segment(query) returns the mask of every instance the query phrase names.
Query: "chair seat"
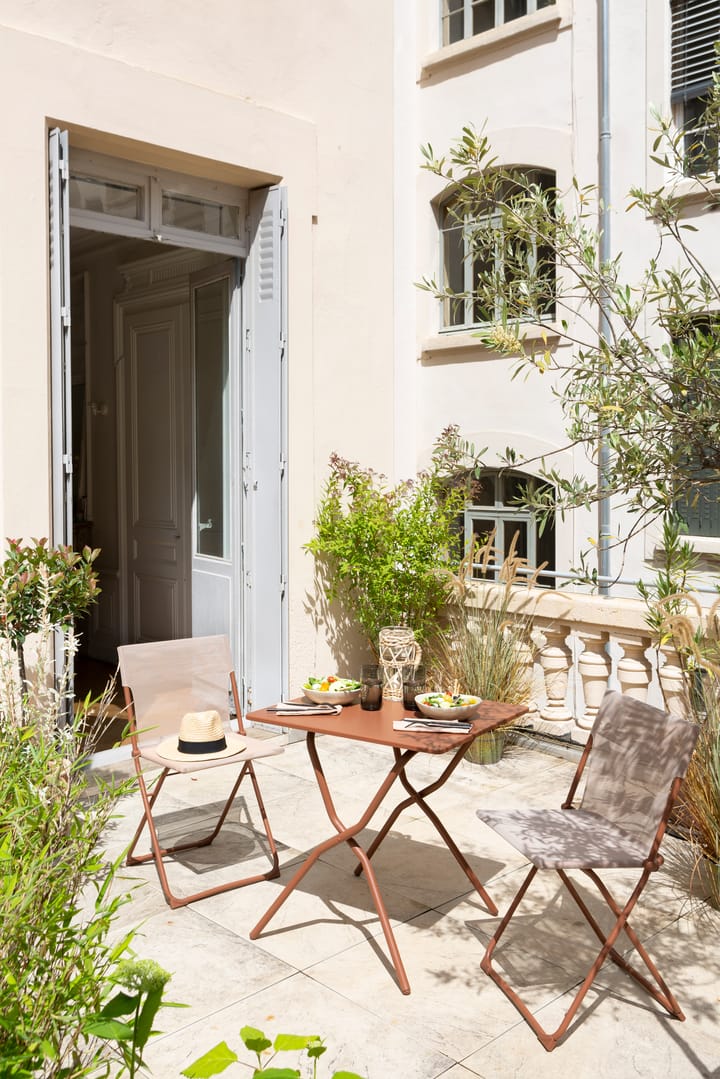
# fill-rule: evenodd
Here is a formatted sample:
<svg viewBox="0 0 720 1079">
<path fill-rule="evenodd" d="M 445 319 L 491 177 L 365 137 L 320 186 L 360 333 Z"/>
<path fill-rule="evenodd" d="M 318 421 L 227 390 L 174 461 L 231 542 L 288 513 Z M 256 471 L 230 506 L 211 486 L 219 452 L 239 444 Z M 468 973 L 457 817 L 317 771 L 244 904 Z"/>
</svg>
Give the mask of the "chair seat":
<svg viewBox="0 0 720 1079">
<path fill-rule="evenodd" d="M 558 809 L 488 810 L 476 810 L 477 816 L 528 858 L 539 869 L 576 868 L 628 868 L 642 866 L 650 853 L 647 841 L 640 841 L 618 826 L 595 813 L 578 809 Z"/>
<path fill-rule="evenodd" d="M 246 742 L 245 750 L 228 757 L 203 761 L 182 760 L 170 760 L 160 755 L 152 745 L 141 745 L 140 750 L 141 758 L 163 768 L 168 768 L 173 772 L 184 774 L 228 765 L 239 764 L 250 760 L 282 754 L 284 750 L 283 745 L 270 741 L 244 735 Z"/>
</svg>

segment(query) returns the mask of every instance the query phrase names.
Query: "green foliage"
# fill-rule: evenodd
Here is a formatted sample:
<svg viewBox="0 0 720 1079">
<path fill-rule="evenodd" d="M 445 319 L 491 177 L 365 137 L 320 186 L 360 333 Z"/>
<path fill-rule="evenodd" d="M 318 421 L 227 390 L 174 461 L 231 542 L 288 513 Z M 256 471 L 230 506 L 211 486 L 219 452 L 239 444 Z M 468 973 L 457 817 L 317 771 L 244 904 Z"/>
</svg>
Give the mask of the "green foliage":
<svg viewBox="0 0 720 1079">
<path fill-rule="evenodd" d="M 98 850 L 99 838 L 112 816 L 121 788 L 99 785 L 90 798 L 89 779 L 80 750 L 77 727 L 53 731 L 30 716 L 17 727 L 4 709 L 0 716 L 0 974 L 0 1074 L 10 1076 L 74 1077 L 90 1074 L 99 1057 L 84 1027 L 88 1016 L 99 1009 L 104 983 L 129 941 L 129 936 L 112 946 L 107 941 L 108 932 L 122 900 L 111 894 L 110 886 L 117 865 L 108 864 Z"/>
<path fill-rule="evenodd" d="M 564 414 L 569 444 L 584 448 L 593 463 L 601 432 L 611 455 L 601 483 L 589 473 L 569 476 L 542 458 L 533 467 L 550 485 L 525 492 L 525 503 L 543 518 L 611 496 L 635 514 L 636 527 L 671 510 L 678 500 L 717 499 L 715 484 L 720 478 L 720 323 L 707 313 L 720 308 L 720 284 L 693 237 L 678 190 L 693 173 L 696 194 L 710 211 L 720 204 L 715 178 L 715 156 L 699 145 L 688 147 L 684 132 L 677 132 L 669 120 L 657 119 L 659 130 L 652 159 L 664 169 L 665 185 L 653 191 L 631 190 L 628 208 L 652 219 L 652 253 L 636 280 L 624 280 L 622 255 L 601 263 L 597 225 L 600 202 L 597 189 L 574 181 L 569 191 L 550 190 L 538 184 L 533 174 L 499 167 L 486 134 L 467 126 L 445 156 L 437 156 L 430 146 L 423 148 L 423 167 L 447 183 L 458 220 L 463 219 L 476 275 L 469 293 L 456 292 L 428 277 L 418 284 L 448 304 L 470 301 L 489 321 L 477 331 L 488 348 L 516 360 L 513 377 L 537 374 L 549 379 Z M 698 123 L 717 134 L 720 111 L 720 80 L 715 75 L 706 117 Z M 561 349 L 548 341 L 549 321 L 554 337 L 571 347 Z M 547 290 L 554 291 L 554 314 L 550 317 Z M 532 465 L 516 456 L 507 464 Z M 603 334 L 598 333 L 601 312 L 605 319 Z"/>
<path fill-rule="evenodd" d="M 90 1018 L 84 1028 L 85 1033 L 103 1040 L 110 1046 L 114 1046 L 122 1065 L 116 1075 L 121 1076 L 126 1072 L 133 1079 L 144 1063 L 143 1051 L 150 1037 L 160 1032 L 153 1029 L 154 1020 L 160 1007 L 180 1007 L 184 1006 L 163 1000 L 164 989 L 171 975 L 152 960 L 125 959 L 120 961 L 110 975 L 110 982 L 120 987 L 114 996 L 106 1002 L 96 1016 Z"/>
<path fill-rule="evenodd" d="M 437 633 L 461 555 L 457 550 L 456 519 L 464 507 L 465 489 L 446 485 L 437 467 L 393 487 L 386 486 L 385 477 L 334 455 L 330 458 L 330 472 L 316 516 L 314 538 L 306 545 L 319 565 L 328 600 L 341 599 L 346 603 L 375 650 L 380 628 L 400 624 L 412 628 L 420 645 Z"/>
<path fill-rule="evenodd" d="M 441 654 L 441 687 L 452 693 L 470 693 L 483 698 L 515 704 L 528 703 L 531 687 L 531 669 L 528 665 L 528 657 L 535 651 L 532 617 L 515 608 L 514 601 L 534 584 L 539 570 L 528 579 L 519 574 L 519 568 L 528 564 L 516 555 L 514 539 L 500 572 L 498 582 L 479 582 L 467 604 L 452 611 L 450 633 L 443 643 Z M 496 558 L 492 535 L 473 555 L 472 562 L 482 567 Z"/>
<path fill-rule="evenodd" d="M 302 1072 L 296 1068 L 271 1066 L 278 1052 L 290 1052 L 305 1053 L 308 1061 L 312 1062 L 312 1079 L 317 1079 L 318 1060 L 327 1051 L 323 1039 L 316 1035 L 307 1036 L 290 1034 L 278 1034 L 273 1043 L 262 1031 L 247 1025 L 241 1029 L 240 1036 L 246 1048 L 256 1056 L 257 1066 L 253 1073 L 253 1079 L 300 1079 Z M 181 1074 L 189 1079 L 208 1079 L 225 1071 L 230 1065 L 239 1061 L 238 1055 L 223 1041 L 184 1070 Z M 337 1070 L 330 1079 L 363 1079 L 354 1073 Z M 274 1052 L 267 1066 L 263 1067 L 262 1054 L 272 1048 Z"/>
<path fill-rule="evenodd" d="M 90 700 L 66 723 L 67 681 L 77 643 L 71 627 L 64 635 L 64 653 L 56 664 L 53 631 L 89 592 L 91 558 L 87 556 L 76 576 L 77 560 L 68 552 L 59 556 L 74 584 L 65 585 L 48 574 L 43 544 L 39 544 L 36 587 L 18 573 L 18 590 L 0 593 L 0 709 L 0 995 L 0 1075 L 20 1079 L 75 1079 L 110 1076 L 107 1038 L 120 1039 L 120 1059 L 133 1076 L 163 992 L 155 965 L 119 963 L 131 943 L 132 931 L 111 943 L 110 928 L 126 896 L 113 894 L 112 886 L 121 858 L 112 863 L 101 853 L 100 840 L 115 812 L 118 799 L 132 788 L 134 780 L 106 783 L 88 769 L 88 756 L 101 733 L 103 712 L 113 693 L 108 686 L 89 732 L 85 712 Z M 16 661 L 18 612 L 33 593 L 33 605 L 21 618 L 28 632 L 36 634 L 32 678 L 20 681 Z M 108 987 L 119 983 L 126 988 L 107 1002 Z"/>
<path fill-rule="evenodd" d="M 637 582 L 637 590 L 645 602 L 647 609 L 645 620 L 652 633 L 655 643 L 660 646 L 667 644 L 673 639 L 672 619 L 687 609 L 687 593 L 698 563 L 698 558 L 691 543 L 683 538 L 686 528 L 675 512 L 664 516 L 662 535 L 663 565 L 657 570 L 655 585 L 649 586 L 642 581 Z"/>
<path fill-rule="evenodd" d="M 0 570 L 0 580 L 5 598 L 5 606 L 0 621 L 0 633 L 11 641 L 16 648 L 23 643 L 30 634 L 38 631 L 44 618 L 56 628 L 66 628 L 79 615 L 86 612 L 99 595 L 99 590 L 93 564 L 100 552 L 86 547 L 81 554 L 64 545 L 50 549 L 46 539 L 35 540 L 29 545 L 23 545 L 17 540 L 7 539 L 8 552 Z"/>
<path fill-rule="evenodd" d="M 720 910 L 720 671 L 713 669 L 700 679 L 698 692 L 693 695 L 696 717 L 700 727 L 698 740 L 681 793 L 681 820 L 696 853 L 696 867 L 703 867 L 711 904 Z M 715 661 L 720 660 L 716 650 Z"/>
<path fill-rule="evenodd" d="M 51 549 L 44 538 L 25 545 L 14 539 L 7 539 L 8 551 L 0 570 L 0 587 L 2 598 L 0 609 L 0 636 L 9 642 L 16 653 L 21 684 L 25 688 L 26 674 L 24 646 L 28 637 L 44 628 L 66 629 L 97 600 L 100 591 L 92 564 L 101 552 L 85 547 L 81 554 L 64 545 Z"/>
</svg>

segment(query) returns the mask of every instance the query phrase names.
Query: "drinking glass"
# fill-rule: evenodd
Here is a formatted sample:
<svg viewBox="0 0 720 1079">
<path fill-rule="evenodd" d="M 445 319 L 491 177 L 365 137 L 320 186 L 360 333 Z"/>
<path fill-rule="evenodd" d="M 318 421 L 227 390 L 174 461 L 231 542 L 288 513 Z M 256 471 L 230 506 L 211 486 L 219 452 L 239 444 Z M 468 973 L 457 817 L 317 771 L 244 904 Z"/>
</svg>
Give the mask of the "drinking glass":
<svg viewBox="0 0 720 1079">
<path fill-rule="evenodd" d="M 361 666 L 361 693 L 360 700 L 361 708 L 365 710 L 380 710 L 382 703 L 382 691 L 383 679 L 382 668 L 375 663 Z"/>
<path fill-rule="evenodd" d="M 410 665 L 404 667 L 402 672 L 403 682 L 403 705 L 406 711 L 417 711 L 415 700 L 416 695 L 425 692 L 426 684 L 426 668 L 422 665 Z"/>
</svg>

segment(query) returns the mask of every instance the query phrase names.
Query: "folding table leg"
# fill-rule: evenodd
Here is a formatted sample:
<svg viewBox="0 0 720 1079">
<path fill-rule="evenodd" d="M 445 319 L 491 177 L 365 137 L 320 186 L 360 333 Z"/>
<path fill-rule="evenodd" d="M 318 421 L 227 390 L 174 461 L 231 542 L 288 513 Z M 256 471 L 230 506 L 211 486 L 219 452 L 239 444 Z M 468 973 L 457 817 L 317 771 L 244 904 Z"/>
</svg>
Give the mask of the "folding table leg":
<svg viewBox="0 0 720 1079">
<path fill-rule="evenodd" d="M 370 891 L 385 937 L 401 991 L 407 996 L 410 992 L 410 986 L 380 890 L 367 853 L 355 837 L 368 823 L 377 810 L 386 794 L 414 753 L 410 751 L 401 754 L 396 751 L 396 760 L 357 824 L 347 827 L 339 820 L 316 749 L 314 732 L 308 732 L 307 746 L 323 801 L 328 815 L 338 834 L 316 846 L 249 934 L 250 939 L 256 939 L 321 855 L 343 842 L 349 845 L 365 870 Z"/>
<path fill-rule="evenodd" d="M 370 859 L 379 847 L 398 818 L 405 809 L 414 804 L 421 808 L 441 836 L 445 844 L 483 901 L 489 913 L 494 915 L 498 913 L 497 907 L 483 886 L 437 815 L 426 802 L 426 797 L 443 786 L 463 758 L 467 748 L 464 744 L 458 750 L 439 778 L 429 785 L 419 790 L 413 787 L 408 778 L 405 767 L 399 774 L 399 780 L 410 796 L 397 804 L 368 848 L 367 854 Z M 359 864 L 354 871 L 356 876 L 362 872 L 363 866 Z M 396 760 L 400 752 L 395 749 Z"/>
</svg>

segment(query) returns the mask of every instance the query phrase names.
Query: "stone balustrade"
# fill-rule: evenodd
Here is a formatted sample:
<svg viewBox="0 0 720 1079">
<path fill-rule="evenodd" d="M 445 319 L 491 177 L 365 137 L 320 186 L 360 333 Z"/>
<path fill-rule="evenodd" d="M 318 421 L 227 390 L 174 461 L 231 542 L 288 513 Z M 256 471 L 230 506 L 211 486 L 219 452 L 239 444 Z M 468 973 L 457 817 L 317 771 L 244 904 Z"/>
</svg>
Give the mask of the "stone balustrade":
<svg viewBox="0 0 720 1079">
<path fill-rule="evenodd" d="M 495 583 L 473 582 L 468 607 L 498 607 L 508 601 L 510 615 L 532 619 L 535 653 L 525 659 L 533 664 L 533 693 L 527 723 L 536 730 L 582 743 L 591 729 L 605 690 L 610 687 L 678 714 L 685 713 L 685 685 L 677 654 L 672 649 L 658 648 L 653 644 L 645 619 L 647 610 L 641 599 L 606 597 L 565 590 L 551 590 L 520 586 L 513 588 L 507 601 L 504 587 Z"/>
</svg>

